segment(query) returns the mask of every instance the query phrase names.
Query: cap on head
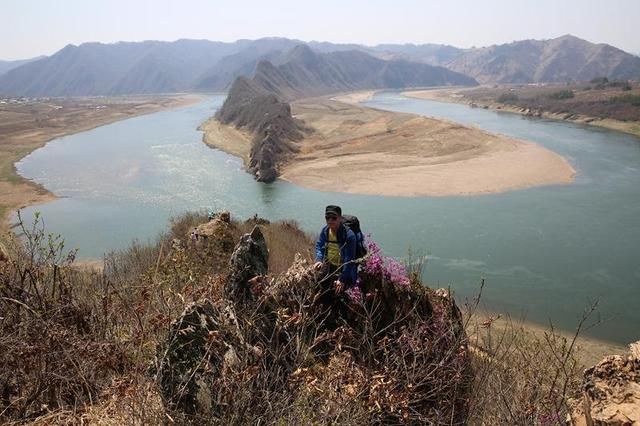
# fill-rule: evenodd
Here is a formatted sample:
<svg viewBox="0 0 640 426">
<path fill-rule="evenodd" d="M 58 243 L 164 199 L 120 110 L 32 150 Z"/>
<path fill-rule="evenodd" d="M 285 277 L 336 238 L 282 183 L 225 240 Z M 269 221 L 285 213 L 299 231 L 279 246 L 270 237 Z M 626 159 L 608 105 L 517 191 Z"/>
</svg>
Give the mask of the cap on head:
<svg viewBox="0 0 640 426">
<path fill-rule="evenodd" d="M 340 207 L 336 205 L 327 205 L 325 209 L 325 216 L 330 215 L 340 216 L 342 215 L 342 211 Z"/>
</svg>

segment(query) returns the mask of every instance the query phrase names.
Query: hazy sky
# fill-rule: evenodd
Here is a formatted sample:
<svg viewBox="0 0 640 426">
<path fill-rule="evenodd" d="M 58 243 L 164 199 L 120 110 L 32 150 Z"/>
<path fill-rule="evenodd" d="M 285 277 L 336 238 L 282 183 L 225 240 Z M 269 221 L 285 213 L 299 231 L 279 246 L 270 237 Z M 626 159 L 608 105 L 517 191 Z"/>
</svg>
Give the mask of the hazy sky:
<svg viewBox="0 0 640 426">
<path fill-rule="evenodd" d="M 533 38 L 537 39 L 552 38 L 569 33 L 593 42 L 607 43 L 634 53 L 640 53 L 640 0 L 442 0 L 438 1 L 424 0 L 318 0 L 314 2 L 281 0 L 227 1 L 209 0 L 0 0 L 0 40 L 0 59 L 19 59 L 53 53 L 66 45 L 94 41 L 106 42 L 152 40 L 173 40 L 185 38 L 233 41 L 242 38 L 253 39 L 268 36 L 278 36 L 312 41 L 350 42 L 371 45 L 381 43 L 443 43 L 460 47 L 483 46 Z"/>
</svg>

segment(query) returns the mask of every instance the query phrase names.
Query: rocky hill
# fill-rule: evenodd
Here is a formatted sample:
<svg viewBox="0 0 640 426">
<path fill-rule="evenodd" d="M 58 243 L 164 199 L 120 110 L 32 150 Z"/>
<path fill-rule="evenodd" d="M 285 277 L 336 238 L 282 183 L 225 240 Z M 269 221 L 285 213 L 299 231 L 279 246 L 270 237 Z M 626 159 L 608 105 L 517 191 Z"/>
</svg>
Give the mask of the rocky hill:
<svg viewBox="0 0 640 426">
<path fill-rule="evenodd" d="M 444 85 L 477 85 L 473 79 L 440 67 L 402 61 L 385 61 L 359 51 L 343 51 L 328 53 L 317 53 L 305 45 L 298 45 L 286 54 L 277 56 L 279 66 L 263 59 L 258 63 L 252 78 L 240 77 L 235 81 L 223 105 L 216 116 L 220 122 L 249 130 L 254 136 L 248 168 L 259 181 L 270 182 L 277 178 L 279 165 L 286 160 L 291 153 L 296 152 L 296 146 L 291 142 L 301 139 L 305 131 L 304 125 L 292 117 L 288 101 L 301 98 L 352 90 Z"/>
<path fill-rule="evenodd" d="M 271 182 L 277 177 L 277 168 L 279 163 L 297 149 L 291 142 L 301 139 L 305 130 L 304 125 L 292 117 L 290 105 L 282 100 L 274 93 L 269 91 L 255 81 L 244 77 L 239 77 L 233 84 L 225 101 L 216 116 L 223 124 L 232 124 L 240 128 L 245 128 L 254 134 L 248 170 L 253 173 L 258 181 Z"/>
<path fill-rule="evenodd" d="M 638 423 L 638 382 L 640 363 L 637 344 L 632 355 L 607 358 L 580 378 L 575 373 L 581 368 L 574 357 L 574 344 L 551 330 L 538 339 L 514 328 L 503 331 L 495 327 L 495 316 L 475 326 L 471 319 L 479 300 L 466 302 L 461 313 L 448 289 L 433 290 L 419 280 L 419 268 L 406 269 L 368 238 L 369 253 L 359 269 L 360 285 L 348 288 L 328 307 L 319 300 L 324 285 L 309 256 L 313 241 L 292 221 L 272 222 L 256 216 L 240 222 L 225 211 L 209 217 L 193 212 L 173 220 L 170 229 L 153 244 L 134 244 L 127 250 L 106 255 L 100 271 L 75 264 L 76 250 L 66 252 L 61 243 L 52 248 L 46 230 L 37 223 L 22 230 L 24 237 L 0 237 L 0 280 L 4 297 L 0 297 L 0 424 L 165 424 L 269 424 L 440 424 L 459 425 L 566 424 L 570 396 L 581 412 L 572 412 L 573 424 L 621 425 Z"/>
<path fill-rule="evenodd" d="M 611 79 L 640 79 L 640 58 L 634 56 L 607 44 L 594 44 L 570 35 L 566 35 L 552 40 L 526 40 L 472 50 L 459 56 L 447 65 L 448 68 L 472 77 L 482 83 L 512 83 L 588 81 L 597 77 L 607 77 Z"/>
</svg>

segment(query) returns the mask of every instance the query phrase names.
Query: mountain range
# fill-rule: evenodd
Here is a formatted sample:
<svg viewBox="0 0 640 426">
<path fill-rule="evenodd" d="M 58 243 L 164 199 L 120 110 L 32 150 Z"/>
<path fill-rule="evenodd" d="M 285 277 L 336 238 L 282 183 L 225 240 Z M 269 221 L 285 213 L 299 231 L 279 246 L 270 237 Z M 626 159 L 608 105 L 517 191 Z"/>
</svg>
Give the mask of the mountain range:
<svg viewBox="0 0 640 426">
<path fill-rule="evenodd" d="M 640 80 L 640 58 L 606 44 L 594 44 L 570 35 L 566 35 L 552 40 L 527 40 L 477 49 L 464 53 L 447 64 L 448 68 L 472 77 L 482 83 L 512 83 L 588 81 L 598 77 L 607 77 L 611 80 Z"/>
<path fill-rule="evenodd" d="M 46 56 L 39 56 L 39 57 L 20 60 L 16 60 L 10 61 L 0 60 L 0 75 L 1 75 L 13 69 L 21 66 L 25 64 L 45 57 Z"/>
<path fill-rule="evenodd" d="M 341 53 L 358 63 L 380 60 L 395 64 L 406 62 L 442 66 L 475 79 L 482 83 L 517 83 L 577 81 L 606 76 L 610 79 L 640 79 L 640 58 L 606 44 L 595 44 L 568 35 L 550 40 L 526 40 L 513 43 L 473 49 L 460 49 L 452 46 L 433 44 L 383 44 L 373 47 L 354 44 L 338 44 L 326 42 L 311 42 L 282 38 L 267 38 L 256 40 L 240 40 L 230 43 L 201 40 L 122 42 L 112 44 L 86 43 L 79 46 L 69 45 L 52 55 L 21 64 L 13 62 L 0 62 L 0 94 L 18 96 L 118 95 L 122 94 L 203 91 L 226 91 L 238 76 L 251 76 L 260 62 L 266 60 L 277 67 L 287 61 L 288 52 L 296 46 L 305 44 L 315 52 L 336 54 Z M 394 70 L 388 70 L 386 74 L 392 83 Z M 370 75 L 365 78 L 381 78 Z"/>
</svg>

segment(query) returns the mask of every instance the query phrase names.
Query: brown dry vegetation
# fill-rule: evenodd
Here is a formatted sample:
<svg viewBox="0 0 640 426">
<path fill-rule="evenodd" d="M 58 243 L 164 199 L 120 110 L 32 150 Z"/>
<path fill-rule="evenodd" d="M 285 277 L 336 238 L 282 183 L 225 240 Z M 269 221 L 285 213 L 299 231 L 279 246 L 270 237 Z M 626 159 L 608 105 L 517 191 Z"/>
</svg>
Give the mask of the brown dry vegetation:
<svg viewBox="0 0 640 426">
<path fill-rule="evenodd" d="M 568 119 L 571 114 L 576 114 L 599 118 L 608 118 L 623 121 L 640 121 L 640 106 L 616 99 L 624 95 L 640 95 L 640 84 L 629 85 L 630 90 L 623 90 L 623 85 L 597 87 L 599 84 L 559 85 L 515 87 L 505 88 L 479 88 L 465 92 L 465 97 L 474 102 L 498 101 L 500 97 L 509 94 L 516 98 L 503 103 L 518 107 L 528 109 L 545 111 L 558 114 L 566 114 Z M 564 98 L 557 95 L 563 91 L 572 92 L 574 96 Z"/>
<path fill-rule="evenodd" d="M 245 222 L 233 222 L 214 237 L 194 243 L 188 237 L 190 230 L 207 220 L 201 214 L 189 214 L 174 221 L 170 231 L 151 246 L 132 245 L 127 251 L 106 255 L 101 271 L 73 267 L 75 253 L 65 253 L 62 240 L 46 234 L 39 222 L 22 228 L 22 239 L 5 238 L 0 271 L 0 422 L 44 424 L 138 424 L 187 423 L 194 420 L 167 409 L 153 373 L 158 348 L 164 344 L 172 319 L 177 318 L 190 302 L 219 299 L 225 280 L 230 250 L 241 235 L 260 223 L 270 251 L 270 275 L 279 276 L 291 265 L 297 252 L 310 260 L 312 240 L 292 222 L 267 223 L 256 218 Z M 460 412 L 451 411 L 451 387 L 463 372 L 447 362 L 431 364 L 431 357 L 405 364 L 410 358 L 385 349 L 384 339 L 372 346 L 348 343 L 360 334 L 350 331 L 340 337 L 345 347 L 324 366 L 298 370 L 288 382 L 303 386 L 295 399 L 271 399 L 275 393 L 254 393 L 253 370 L 240 371 L 236 382 L 226 383 L 226 390 L 233 389 L 230 407 L 214 422 L 240 424 L 249 421 L 281 424 L 324 423 L 366 424 L 375 418 L 398 423 L 410 422 L 425 413 L 401 411 L 421 402 L 408 399 L 405 379 L 443 380 L 428 387 L 435 391 L 428 403 L 453 416 L 442 418 L 431 412 L 443 424 L 458 423 Z M 542 338 L 529 335 L 516 326 L 492 331 L 491 325 L 476 330 L 471 319 L 479 299 L 466 306 L 463 320 L 473 348 L 473 381 L 470 389 L 459 388 L 467 411 L 464 421 L 473 424 L 561 424 L 567 411 L 566 400 L 575 393 L 577 364 L 573 356 L 574 344 L 550 331 Z M 355 363 L 353 358 L 371 353 L 401 361 L 393 372 L 381 372 L 379 383 Z M 462 342 L 426 338 L 410 328 L 402 332 L 412 348 L 439 348 L 438 342 L 450 342 L 442 348 L 457 348 Z M 373 412 L 361 403 L 361 386 L 366 386 Z M 267 364 L 264 377 L 281 377 Z M 444 350 L 443 360 L 458 351 Z M 264 382 L 265 389 L 272 389 L 273 382 Z M 297 323 L 287 320 L 287 328 Z M 445 326 L 443 337 L 450 334 Z M 324 405 L 319 401 L 334 401 Z"/>
<path fill-rule="evenodd" d="M 18 103 L 9 103 L 0 105 L 0 229 L 6 229 L 8 215 L 18 208 L 28 205 L 50 201 L 54 196 L 40 186 L 17 175 L 14 164 L 29 153 L 55 138 L 83 131 L 124 119 L 168 108 L 186 105 L 200 98 L 196 96 L 132 96 L 113 98 L 56 98 L 45 101 L 33 101 Z"/>
</svg>

